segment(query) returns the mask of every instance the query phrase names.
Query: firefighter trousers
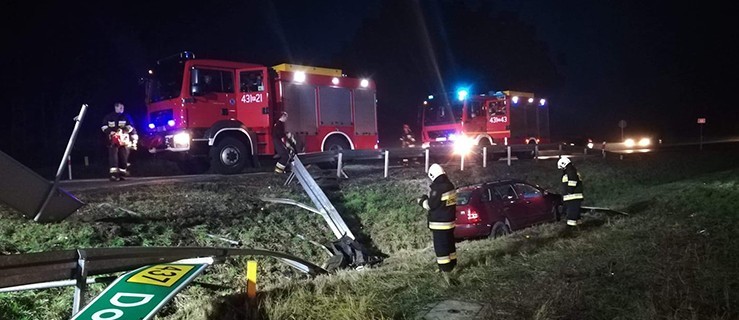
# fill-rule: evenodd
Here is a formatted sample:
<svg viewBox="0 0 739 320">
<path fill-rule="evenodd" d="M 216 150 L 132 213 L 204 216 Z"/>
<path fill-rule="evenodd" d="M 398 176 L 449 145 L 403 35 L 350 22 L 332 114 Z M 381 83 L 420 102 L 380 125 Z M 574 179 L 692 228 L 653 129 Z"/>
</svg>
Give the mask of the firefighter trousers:
<svg viewBox="0 0 739 320">
<path fill-rule="evenodd" d="M 565 210 L 566 214 L 566 219 L 569 220 L 579 220 L 581 217 L 580 209 L 581 210 L 582 199 L 574 199 L 576 200 L 572 200 L 564 201 Z"/>
<path fill-rule="evenodd" d="M 110 173 L 119 173 L 117 172 L 125 173 L 128 165 L 129 149 L 126 147 L 111 144 L 108 149 L 108 157 L 109 161 Z"/>
<path fill-rule="evenodd" d="M 273 139 L 273 143 L 276 152 L 279 157 L 278 161 L 275 166 L 275 172 L 279 173 L 283 173 L 286 169 L 288 164 L 289 158 L 289 153 L 287 149 L 280 139 Z"/>
<path fill-rule="evenodd" d="M 454 229 L 447 230 L 432 230 L 433 241 L 434 249 L 439 270 L 443 272 L 450 272 L 455 268 L 457 261 L 455 242 L 454 235 Z"/>
</svg>

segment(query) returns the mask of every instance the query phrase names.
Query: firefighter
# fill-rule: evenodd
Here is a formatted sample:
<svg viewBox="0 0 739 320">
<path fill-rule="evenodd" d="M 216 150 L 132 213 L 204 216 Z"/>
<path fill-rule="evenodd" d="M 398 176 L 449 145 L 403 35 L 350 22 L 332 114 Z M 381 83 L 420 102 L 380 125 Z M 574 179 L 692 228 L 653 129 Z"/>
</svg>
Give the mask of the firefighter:
<svg viewBox="0 0 739 320">
<path fill-rule="evenodd" d="M 408 124 L 404 124 L 402 130 L 402 134 L 400 139 L 402 144 L 403 149 L 404 148 L 409 147 L 415 147 L 415 143 L 416 141 L 414 137 L 409 125 Z"/>
<path fill-rule="evenodd" d="M 456 266 L 457 260 L 454 235 L 456 202 L 456 191 L 454 186 L 445 173 L 442 167 L 438 164 L 432 164 L 429 169 L 428 176 L 432 181 L 429 195 L 424 195 L 417 199 L 417 203 L 428 211 L 427 219 L 428 221 L 428 227 L 432 233 L 434 249 L 439 270 L 442 274 L 447 284 L 452 284 L 449 274 Z"/>
<path fill-rule="evenodd" d="M 272 132 L 272 139 L 275 150 L 279 158 L 275 166 L 274 172 L 281 174 L 286 171 L 291 155 L 295 153 L 296 149 L 295 148 L 294 138 L 291 133 L 286 133 L 285 128 L 285 123 L 288 117 L 288 112 L 282 112 L 280 118 L 274 124 Z"/>
<path fill-rule="evenodd" d="M 574 165 L 568 157 L 563 156 L 558 161 L 557 165 L 558 169 L 563 170 L 562 182 L 564 193 L 563 198 L 567 221 L 566 222 L 568 226 L 576 226 L 581 224 L 581 220 L 580 210 L 583 199 L 583 183 L 579 174 Z"/>
<path fill-rule="evenodd" d="M 103 124 L 101 128 L 107 138 L 110 181 L 117 181 L 124 180 L 126 176 L 130 175 L 127 169 L 129 165 L 128 160 L 131 149 L 137 150 L 138 136 L 131 117 L 124 112 L 125 106 L 121 103 L 117 101 L 114 105 L 114 112 L 110 113 L 103 118 Z"/>
</svg>

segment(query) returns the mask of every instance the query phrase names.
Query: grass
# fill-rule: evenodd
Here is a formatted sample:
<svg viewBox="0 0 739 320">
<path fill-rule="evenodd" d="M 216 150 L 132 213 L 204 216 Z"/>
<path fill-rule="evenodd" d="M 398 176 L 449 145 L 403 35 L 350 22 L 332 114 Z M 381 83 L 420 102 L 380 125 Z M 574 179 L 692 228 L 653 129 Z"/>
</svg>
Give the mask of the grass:
<svg viewBox="0 0 739 320">
<path fill-rule="evenodd" d="M 629 212 L 629 217 L 599 213 L 586 215 L 586 223 L 576 231 L 559 224 L 545 224 L 517 232 L 506 238 L 458 242 L 459 264 L 455 276 L 460 284 L 449 289 L 435 272 L 429 231 L 425 228 L 425 213 L 410 200 L 427 191 L 428 181 L 418 168 L 392 169 L 390 179 L 382 178 L 382 171 L 346 171 L 353 178 L 342 182 L 341 190 L 327 193 L 361 241 L 388 258 L 380 265 L 360 271 L 343 271 L 311 280 L 270 259 L 260 259 L 258 299 L 248 306 L 244 299 L 243 269 L 249 257 L 235 258 L 213 267 L 179 295 L 158 314 L 161 319 L 413 319 L 430 304 L 448 298 L 490 305 L 488 319 L 739 319 L 739 246 L 733 238 L 739 233 L 738 153 L 717 151 L 695 155 L 672 153 L 627 156 L 624 160 L 592 158 L 575 160 L 586 183 L 586 205 L 611 207 Z M 226 246 L 207 235 L 214 234 L 243 242 L 245 247 L 263 248 L 290 253 L 318 263 L 328 258 L 319 248 L 296 237 L 297 233 L 322 243 L 333 239 L 321 218 L 289 206 L 268 204 L 255 200 L 261 197 L 288 197 L 310 204 L 300 187 L 282 187 L 282 179 L 269 175 L 238 175 L 207 182 L 138 186 L 121 192 L 102 189 L 77 193 L 88 205 L 62 223 L 42 225 L 27 222 L 7 208 L 0 207 L 0 250 L 5 254 L 85 247 L 141 245 Z M 0 294 L 0 319 L 64 319 L 70 317 L 71 288 Z M 448 166 L 452 181 L 459 186 L 499 178 L 522 178 L 557 191 L 560 177 L 552 161 L 526 161 L 507 167 L 501 161 L 486 168 L 467 167 L 463 173 Z M 90 297 L 105 286 L 94 285 Z"/>
</svg>

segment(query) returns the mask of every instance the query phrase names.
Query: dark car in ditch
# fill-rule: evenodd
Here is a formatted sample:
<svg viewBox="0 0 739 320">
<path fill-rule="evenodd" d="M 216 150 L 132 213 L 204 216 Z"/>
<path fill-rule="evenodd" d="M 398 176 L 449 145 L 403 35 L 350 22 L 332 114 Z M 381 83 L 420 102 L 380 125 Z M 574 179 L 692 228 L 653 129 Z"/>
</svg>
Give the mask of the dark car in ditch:
<svg viewBox="0 0 739 320">
<path fill-rule="evenodd" d="M 562 196 L 530 183 L 520 180 L 500 180 L 457 188 L 457 198 L 455 226 L 454 234 L 456 239 L 465 239 L 485 237 L 490 237 L 494 238 L 508 234 L 513 231 L 521 229 L 537 224 L 559 220 L 562 214 Z"/>
</svg>

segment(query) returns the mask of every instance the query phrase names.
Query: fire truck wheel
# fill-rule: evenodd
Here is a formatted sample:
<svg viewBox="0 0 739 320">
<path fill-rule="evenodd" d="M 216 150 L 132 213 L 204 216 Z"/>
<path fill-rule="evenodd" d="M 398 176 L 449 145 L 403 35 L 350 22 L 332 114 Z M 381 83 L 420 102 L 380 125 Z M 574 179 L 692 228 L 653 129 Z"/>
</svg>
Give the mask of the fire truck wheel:
<svg viewBox="0 0 739 320">
<path fill-rule="evenodd" d="M 233 174 L 240 173 L 246 165 L 250 163 L 251 155 L 244 143 L 233 137 L 223 137 L 211 150 L 211 165 L 216 173 L 227 174 Z"/>
<path fill-rule="evenodd" d="M 177 164 L 180 170 L 187 174 L 201 174 L 205 172 L 210 168 L 210 164 L 206 159 L 197 158 L 193 159 L 189 159 L 185 160 L 177 161 Z"/>
<path fill-rule="evenodd" d="M 345 138 L 334 135 L 334 136 L 328 138 L 324 145 L 324 151 L 333 151 L 348 150 L 352 150 L 348 142 Z M 329 169 L 336 169 L 337 165 L 338 165 L 336 161 L 333 161 L 329 163 L 318 163 L 319 168 L 326 170 Z"/>
</svg>

